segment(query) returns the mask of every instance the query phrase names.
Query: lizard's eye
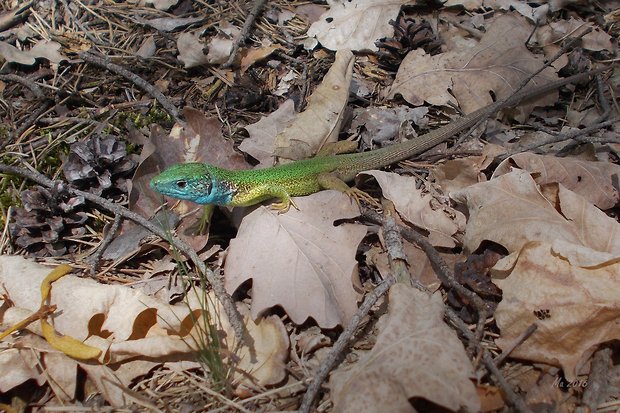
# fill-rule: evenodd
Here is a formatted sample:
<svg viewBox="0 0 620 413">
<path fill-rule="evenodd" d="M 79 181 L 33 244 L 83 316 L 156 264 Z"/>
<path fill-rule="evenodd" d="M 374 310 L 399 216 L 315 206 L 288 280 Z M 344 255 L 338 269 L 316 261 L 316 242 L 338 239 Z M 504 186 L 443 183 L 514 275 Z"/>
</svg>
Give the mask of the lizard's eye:
<svg viewBox="0 0 620 413">
<path fill-rule="evenodd" d="M 186 187 L 187 185 L 187 181 L 181 180 L 177 181 L 176 180 L 176 184 L 178 188 L 182 189 Z"/>
</svg>

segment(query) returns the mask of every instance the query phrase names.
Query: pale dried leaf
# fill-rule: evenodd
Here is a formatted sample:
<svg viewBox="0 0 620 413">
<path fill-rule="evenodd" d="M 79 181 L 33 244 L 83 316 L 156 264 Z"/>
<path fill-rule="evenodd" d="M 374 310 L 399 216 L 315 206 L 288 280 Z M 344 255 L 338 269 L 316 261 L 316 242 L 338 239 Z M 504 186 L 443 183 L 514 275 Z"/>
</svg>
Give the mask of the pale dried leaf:
<svg viewBox="0 0 620 413">
<path fill-rule="evenodd" d="M 411 3 L 406 0 L 354 0 L 345 2 L 334 2 L 329 10 L 322 15 L 319 20 L 313 23 L 308 30 L 307 35 L 318 39 L 325 48 L 333 50 L 374 51 L 378 50 L 375 42 L 382 38 L 392 37 L 394 30 L 388 21 L 396 20 L 402 4 Z"/>
<path fill-rule="evenodd" d="M 334 372 L 330 381 L 335 412 L 415 412 L 407 400 L 413 398 L 422 398 L 453 411 L 463 408 L 469 411 L 479 411 L 480 403 L 474 386 L 470 379 L 474 376 L 473 368 L 462 344 L 453 330 L 443 322 L 444 306 L 440 293 L 430 295 L 402 284 L 396 284 L 390 289 L 388 314 L 372 350 L 349 368 L 342 368 Z"/>
<path fill-rule="evenodd" d="M 458 202 L 466 204 L 470 214 L 463 242 L 466 251 L 475 251 L 483 240 L 489 240 L 503 245 L 510 253 L 518 251 L 529 241 L 562 242 L 564 254 L 571 257 L 573 265 L 594 266 L 609 259 L 610 255 L 620 254 L 620 224 L 578 195 L 556 184 L 548 185 L 542 193 L 530 174 L 520 169 L 490 181 L 477 184 L 450 195 Z"/>
<path fill-rule="evenodd" d="M 605 50 L 610 51 L 614 49 L 612 37 L 604 31 L 598 26 L 592 23 L 572 17 L 567 20 L 560 20 L 552 22 L 536 31 L 535 38 L 539 44 L 545 48 L 547 54 L 555 52 L 561 46 L 557 44 L 567 37 L 575 37 L 591 27 L 592 31 L 581 38 L 580 45 L 583 49 L 594 51 L 601 51 Z"/>
<path fill-rule="evenodd" d="M 543 65 L 542 59 L 534 55 L 525 47 L 525 43 L 532 30 L 523 17 L 513 14 L 497 17 L 478 45 L 472 48 L 460 48 L 433 56 L 426 55 L 422 49 L 415 49 L 407 55 L 400 66 L 395 80 L 388 93 L 391 98 L 398 94 L 412 104 L 420 105 L 425 101 L 433 105 L 452 105 L 458 103 L 465 113 L 470 113 L 493 102 L 492 93 L 500 99 L 512 94 L 521 81 Z M 531 86 L 541 85 L 557 79 L 553 69 L 547 68 L 530 82 Z M 545 105 L 555 103 L 558 92 L 552 92 L 526 106 L 530 109 L 535 105 Z"/>
<path fill-rule="evenodd" d="M 243 140 L 239 146 L 239 149 L 247 153 L 259 161 L 259 165 L 262 167 L 272 166 L 274 159 L 274 142 L 277 135 L 281 132 L 294 120 L 296 115 L 293 101 L 290 99 L 282 103 L 278 109 L 267 116 L 263 116 L 258 122 L 244 127 L 250 136 Z"/>
<path fill-rule="evenodd" d="M 277 135 L 275 142 L 275 154 L 286 159 L 301 159 L 313 156 L 325 143 L 337 141 L 341 123 L 348 100 L 354 60 L 354 55 L 348 50 L 336 52 L 336 60 L 324 78 L 322 82 L 308 99 L 308 105 L 305 111 L 299 114 L 290 126 Z"/>
<path fill-rule="evenodd" d="M 45 340 L 40 337 L 31 335 L 20 338 L 19 344 L 8 349 L 4 344 L 0 350 L 0 371 L 4 372 L 0 376 L 0 392 L 6 393 L 13 388 L 33 378 L 38 385 L 43 385 L 47 379 L 44 372 L 40 371 L 38 364 L 39 360 L 37 353 L 41 351 L 57 352 Z M 67 358 L 67 364 L 75 364 L 74 360 Z M 12 339 L 6 339 L 9 343 Z M 36 349 L 36 351 L 31 350 Z"/>
<path fill-rule="evenodd" d="M 405 122 L 409 122 L 423 128 L 427 127 L 428 123 L 427 113 L 428 115 L 428 107 L 412 108 L 403 105 L 391 108 L 383 107 L 378 107 L 356 108 L 353 112 L 353 118 L 351 122 L 350 131 L 354 131 L 358 133 L 363 141 L 368 147 L 372 147 L 374 143 L 381 143 L 398 137 L 400 126 Z"/>
<path fill-rule="evenodd" d="M 403 247 L 409 267 L 408 267 L 411 277 L 419 281 L 432 291 L 435 291 L 441 284 L 431 263 L 427 256 L 420 248 L 415 245 L 403 240 Z M 375 267 L 384 279 L 391 275 L 393 272 L 389 264 L 388 252 L 380 247 L 371 247 L 371 249 L 365 253 L 366 263 Z M 452 268 L 456 262 L 466 260 L 463 256 L 459 254 L 438 252 L 442 259 Z"/>
<path fill-rule="evenodd" d="M 136 55 L 145 58 L 153 57 L 157 49 L 156 48 L 156 44 L 153 36 L 152 35 L 145 38 L 142 43 L 138 50 L 136 51 Z"/>
<path fill-rule="evenodd" d="M 620 339 L 620 324 L 616 323 L 620 315 L 620 281 L 618 277 L 620 270 L 620 253 L 591 269 L 572 264 L 562 252 L 546 242 L 532 242 L 527 244 L 510 259 L 510 275 L 504 280 L 495 280 L 503 292 L 503 298 L 494 314 L 502 336 L 495 342 L 503 349 L 509 348 L 530 325 L 535 324 L 539 327 L 528 339 L 518 345 L 511 353 L 512 357 L 561 366 L 568 380 L 572 381 L 600 343 Z M 505 264 L 500 261 L 496 266 L 501 268 Z"/>
<path fill-rule="evenodd" d="M 159 31 L 166 32 L 170 32 L 175 30 L 201 21 L 204 17 L 188 17 L 184 18 L 178 17 L 166 17 L 164 18 L 158 18 L 147 20 L 143 20 L 143 23 L 154 28 Z"/>
<path fill-rule="evenodd" d="M 385 197 L 393 202 L 397 211 L 408 222 L 429 232 L 429 241 L 435 246 L 451 248 L 457 245 L 454 235 L 465 228 L 465 216 L 460 212 L 438 202 L 434 202 L 432 194 L 423 194 L 423 189 L 416 189 L 416 178 L 403 176 L 393 173 L 378 171 L 367 171 L 362 174 L 374 176 Z"/>
<path fill-rule="evenodd" d="M 533 6 L 526 2 L 519 0 L 485 0 L 483 5 L 487 8 L 491 8 L 495 10 L 502 10 L 509 11 L 513 9 L 533 23 L 537 23 L 542 26 L 546 21 L 546 17 L 550 7 L 546 4 Z"/>
<path fill-rule="evenodd" d="M 299 77 L 297 73 L 293 70 L 290 70 L 287 74 L 281 77 L 275 90 L 271 93 L 276 96 L 284 96 L 289 90 L 291 86 L 293 81 Z"/>
<path fill-rule="evenodd" d="M 309 3 L 307 4 L 302 4 L 294 8 L 295 13 L 299 18 L 303 19 L 306 23 L 311 24 L 319 20 L 321 16 L 326 12 L 326 7 L 322 5 Z"/>
<path fill-rule="evenodd" d="M 436 166 L 432 170 L 432 176 L 442 189 L 445 194 L 468 187 L 482 181 L 485 181 L 483 173 L 481 175 L 477 159 L 479 157 L 469 157 L 450 160 Z"/>
<path fill-rule="evenodd" d="M 345 195 L 336 191 L 322 191 L 309 196 L 294 199 L 300 211 L 291 208 L 286 214 L 280 214 L 267 207 L 259 207 L 244 217 L 236 238 L 231 241 L 224 268 L 226 289 L 232 294 L 242 283 L 252 278 L 252 316 L 255 318 L 269 308 L 280 305 L 295 323 L 300 324 L 312 317 L 320 327 L 331 328 L 347 322 L 356 311 L 357 299 L 352 280 L 357 278 L 357 264 L 355 257 L 358 245 L 367 232 L 364 226 L 349 224 L 334 226 L 334 220 L 356 217 L 359 213 L 357 206 Z"/>
<path fill-rule="evenodd" d="M 232 51 L 233 47 L 233 38 L 227 36 L 220 33 L 215 37 L 210 40 L 208 46 L 208 53 L 206 57 L 209 64 L 215 64 L 213 65 L 221 64 L 225 63 L 228 59 Z"/>
<path fill-rule="evenodd" d="M 522 153 L 511 156 L 500 163 L 494 172 L 492 178 L 497 177 L 510 172 L 514 166 L 527 171 L 533 175 L 536 183 L 540 185 L 556 182 L 577 193 L 595 205 L 604 210 L 614 207 L 620 199 L 620 195 L 617 188 L 620 177 L 620 166 L 609 162 L 600 162 L 590 161 L 573 158 L 562 158 L 546 155 L 539 155 L 531 153 Z"/>
<path fill-rule="evenodd" d="M 245 73 L 253 64 L 264 59 L 272 54 L 276 50 L 281 49 L 281 46 L 277 45 L 270 45 L 257 48 L 252 48 L 244 50 L 241 54 L 241 58 L 240 67 L 241 73 Z"/>
<path fill-rule="evenodd" d="M 30 49 L 28 53 L 35 58 L 42 58 L 46 59 L 52 63 L 56 63 L 57 64 L 64 60 L 68 59 L 60 53 L 61 44 L 57 42 L 45 40 L 40 40 Z"/>
<path fill-rule="evenodd" d="M 0 40 L 0 55 L 7 61 L 30 66 L 31 65 L 35 64 L 37 58 L 43 58 L 50 61 L 52 63 L 59 63 L 63 60 L 68 60 L 58 51 L 62 45 L 56 42 L 44 40 L 40 40 L 29 50 L 20 50 L 8 43 Z"/>
<path fill-rule="evenodd" d="M 202 311 L 209 311 L 211 322 L 216 322 L 224 345 L 232 352 L 236 347 L 234 332 L 213 293 L 206 294 L 201 291 L 189 296 L 186 302 L 173 305 L 146 295 L 141 292 L 122 285 L 102 285 L 93 280 L 67 275 L 52 285 L 50 304 L 58 307 L 52 318 L 55 330 L 61 334 L 73 337 L 101 350 L 102 354 L 100 362 L 121 364 L 145 358 L 153 362 L 161 362 L 184 355 L 189 358 L 200 346 L 199 329 L 206 330 L 206 317 L 202 317 Z M 260 385 L 271 385 L 285 378 L 284 361 L 288 353 L 288 337 L 279 317 L 271 317 L 253 322 L 246 316 L 247 331 L 253 339 L 255 347 L 251 358 L 248 349 L 243 348 L 233 357 L 237 363 L 236 382 L 242 382 L 251 378 Z M 3 324 L 10 323 L 39 307 L 41 298 L 39 288 L 42 281 L 49 273 L 49 269 L 20 257 L 2 256 L 0 260 L 0 282 L 14 306 L 0 313 Z M 66 389 L 75 384 L 77 371 L 69 366 L 61 367 L 62 358 L 70 359 L 40 340 L 34 341 L 42 346 L 33 349 L 39 352 L 57 354 L 58 385 Z M 27 379 L 34 378 L 42 384 L 50 377 L 32 370 L 32 364 L 23 366 L 16 365 L 13 374 L 0 378 L 0 388 L 14 386 Z M 15 340 L 15 346 L 32 346 L 33 335 L 40 335 L 39 323 L 33 323 L 26 328 L 33 334 L 25 333 Z M 0 363 L 16 363 L 16 356 L 22 363 L 30 359 L 12 351 L 1 350 Z M 119 382 L 123 377 L 132 380 L 135 376 L 125 374 L 114 379 L 124 386 L 128 386 L 130 382 Z M 136 373 L 149 365 L 134 365 Z M 95 369 L 103 367 L 92 364 L 92 368 L 100 374 L 109 374 Z M 111 390 L 110 400 L 117 400 L 117 394 Z M 243 315 L 249 311 L 240 308 Z M 190 317 L 190 311 L 194 312 L 195 318 Z"/>
<path fill-rule="evenodd" d="M 248 378 L 248 374 L 257 382 L 264 386 L 274 385 L 282 381 L 286 376 L 286 361 L 288 357 L 289 339 L 285 326 L 279 317 L 275 315 L 260 318 L 255 322 L 250 315 L 250 311 L 246 305 L 237 305 L 243 318 L 249 334 L 254 340 L 254 346 L 252 350 L 247 346 L 243 346 L 236 354 L 239 360 L 237 368 L 246 374 L 236 374 L 237 380 L 248 384 L 253 382 Z M 256 356 L 259 361 L 252 359 Z"/>
<path fill-rule="evenodd" d="M 146 4 L 152 4 L 156 9 L 165 11 L 176 5 L 178 2 L 178 0 L 144 0 L 145 5 Z"/>
<path fill-rule="evenodd" d="M 203 51 L 206 47 L 198 36 L 192 33 L 186 32 L 180 35 L 177 40 L 177 48 L 179 51 L 178 59 L 183 63 L 185 68 L 190 68 L 200 66 L 209 62 L 207 55 Z"/>
</svg>

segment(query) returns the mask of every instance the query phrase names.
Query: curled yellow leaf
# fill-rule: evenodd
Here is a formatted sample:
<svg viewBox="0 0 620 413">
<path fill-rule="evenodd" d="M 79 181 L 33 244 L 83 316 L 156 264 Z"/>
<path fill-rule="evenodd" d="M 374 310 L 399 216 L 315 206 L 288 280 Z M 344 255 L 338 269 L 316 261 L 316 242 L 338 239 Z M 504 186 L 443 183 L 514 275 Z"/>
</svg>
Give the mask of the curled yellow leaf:
<svg viewBox="0 0 620 413">
<path fill-rule="evenodd" d="M 59 279 L 71 271 L 73 268 L 66 264 L 61 264 L 49 273 L 49 275 L 42 281 L 40 289 L 41 289 L 41 299 L 42 305 L 48 297 L 51 289 L 51 284 L 55 281 Z"/>
<path fill-rule="evenodd" d="M 59 336 L 50 324 L 45 320 L 41 319 L 41 328 L 45 339 L 51 346 L 60 351 L 73 358 L 84 360 L 97 358 L 102 351 L 98 348 L 89 346 L 74 338 L 69 336 Z"/>
</svg>

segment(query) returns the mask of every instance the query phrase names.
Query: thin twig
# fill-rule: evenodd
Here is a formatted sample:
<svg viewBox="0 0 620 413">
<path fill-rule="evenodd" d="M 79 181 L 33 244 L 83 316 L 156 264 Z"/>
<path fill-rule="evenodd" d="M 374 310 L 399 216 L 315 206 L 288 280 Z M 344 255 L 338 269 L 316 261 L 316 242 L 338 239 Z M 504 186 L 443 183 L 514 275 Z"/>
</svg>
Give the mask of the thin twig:
<svg viewBox="0 0 620 413">
<path fill-rule="evenodd" d="M 120 66 L 111 62 L 106 58 L 99 57 L 87 52 L 81 52 L 79 55 L 81 59 L 88 63 L 104 68 L 125 78 L 133 83 L 138 87 L 155 98 L 168 113 L 174 118 L 176 122 L 182 124 L 183 122 L 179 116 L 179 111 L 165 95 L 155 87 L 139 76 Z"/>
<path fill-rule="evenodd" d="M 478 346 L 484 332 L 484 326 L 489 313 L 489 309 L 486 303 L 474 292 L 466 288 L 455 279 L 452 271 L 441 257 L 435 248 L 421 235 L 409 228 L 399 226 L 402 236 L 409 241 L 414 243 L 420 247 L 425 253 L 439 278 L 445 286 L 453 289 L 463 297 L 469 300 L 474 306 L 478 314 L 478 321 L 475 336 L 476 340 L 469 345 L 473 348 Z M 381 217 L 374 211 L 364 207 L 361 216 L 365 219 L 378 224 L 381 224 Z"/>
<path fill-rule="evenodd" d="M 533 323 L 523 332 L 516 338 L 512 344 L 505 349 L 504 348 L 502 352 L 495 360 L 495 365 L 497 366 L 501 365 L 506 358 L 510 355 L 515 348 L 519 346 L 524 342 L 537 330 L 538 326 L 537 324 Z"/>
<path fill-rule="evenodd" d="M 492 380 L 500 387 L 503 392 L 508 403 L 515 407 L 516 411 L 523 413 L 531 413 L 531 411 L 522 398 L 514 391 L 501 372 L 496 366 L 492 358 L 486 349 L 482 348 L 480 354 L 483 363 L 487 368 Z M 467 326 L 456 313 L 451 308 L 447 307 L 445 313 L 447 318 L 469 342 L 475 341 L 475 335 L 469 330 Z"/>
<path fill-rule="evenodd" d="M 583 136 L 599 130 L 613 125 L 620 121 L 620 118 L 613 118 L 613 119 L 600 123 L 592 125 L 582 129 L 577 129 L 551 136 L 549 138 L 540 140 L 532 143 L 526 146 L 520 146 L 502 155 L 498 156 L 499 161 L 505 159 L 518 153 L 530 151 L 539 147 L 567 140 L 581 140 Z M 616 143 L 620 143 L 609 138 L 607 141 Z M 588 141 L 592 141 L 591 137 L 590 139 L 582 139 Z"/>
<path fill-rule="evenodd" d="M 36 98 L 41 99 L 45 99 L 45 96 L 40 87 L 33 81 L 29 79 L 13 74 L 5 74 L 0 76 L 0 80 L 6 81 L 10 81 L 19 83 L 26 87 L 32 91 Z"/>
<path fill-rule="evenodd" d="M 532 73 L 523 80 L 521 82 L 517 88 L 513 90 L 513 93 L 500 100 L 503 104 L 511 99 L 512 96 L 522 90 L 528 83 L 565 53 L 581 38 L 592 31 L 591 26 L 578 36 L 570 40 L 552 57 L 542 66 L 537 70 Z M 481 124 L 492 114 L 490 112 L 489 115 L 482 118 L 463 135 L 457 142 L 456 146 L 469 136 Z"/>
<path fill-rule="evenodd" d="M 167 233 L 164 229 L 136 213 L 131 211 L 124 207 L 92 193 L 65 186 L 64 189 L 72 195 L 80 196 L 123 218 L 128 219 L 142 226 L 163 239 L 167 240 L 191 260 L 201 273 L 205 274 L 217 297 L 221 302 L 235 333 L 237 340 L 246 342 L 251 349 L 253 345 L 251 337 L 247 333 L 241 317 L 231 297 L 226 291 L 222 282 L 205 264 L 194 250 L 182 240 Z M 6 173 L 21 176 L 48 188 L 52 188 L 57 184 L 37 171 L 7 165 L 0 163 L 0 173 Z"/>
<path fill-rule="evenodd" d="M 121 215 L 116 214 L 112 225 L 102 241 L 95 252 L 88 260 L 91 264 L 90 272 L 92 277 L 95 277 L 99 267 L 101 258 L 107 248 L 116 236 L 120 228 L 123 218 Z"/>
<path fill-rule="evenodd" d="M 258 15 L 268 0 L 256 0 L 251 10 L 246 17 L 243 27 L 239 35 L 234 44 L 230 55 L 228 59 L 221 68 L 227 68 L 231 67 L 237 57 L 238 51 L 240 47 L 245 41 L 248 36 L 251 29 Z"/>
<path fill-rule="evenodd" d="M 505 397 L 509 404 L 513 406 L 518 413 L 532 413 L 532 411 L 521 397 L 515 392 L 496 366 L 492 357 L 484 348 L 482 351 L 482 362 L 491 374 L 492 379 L 501 387 L 504 392 Z"/>
<path fill-rule="evenodd" d="M 329 373 L 337 364 L 342 354 L 348 346 L 351 339 L 357 330 L 359 325 L 364 317 L 369 313 L 372 307 L 389 289 L 397 280 L 391 275 L 375 288 L 371 293 L 367 294 L 363 302 L 335 343 L 314 377 L 302 399 L 299 413 L 309 413 L 323 383 L 326 379 Z"/>
<path fill-rule="evenodd" d="M 60 0 L 64 7 L 65 11 L 68 15 L 71 21 L 73 21 L 84 34 L 90 41 L 97 45 L 105 45 L 92 35 L 81 23 L 76 17 L 73 13 L 68 4 L 67 0 Z"/>
</svg>

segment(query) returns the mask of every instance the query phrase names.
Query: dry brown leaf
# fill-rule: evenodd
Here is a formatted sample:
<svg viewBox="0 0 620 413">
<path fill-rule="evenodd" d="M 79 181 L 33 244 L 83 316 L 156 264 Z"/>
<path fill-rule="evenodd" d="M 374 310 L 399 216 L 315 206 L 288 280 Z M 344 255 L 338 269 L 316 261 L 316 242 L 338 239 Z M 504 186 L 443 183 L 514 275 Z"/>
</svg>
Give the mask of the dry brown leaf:
<svg viewBox="0 0 620 413">
<path fill-rule="evenodd" d="M 443 3 L 443 7 L 457 7 L 459 6 L 471 11 L 481 9 L 483 2 L 483 0 L 448 0 Z"/>
<path fill-rule="evenodd" d="M 322 5 L 310 3 L 302 4 L 294 8 L 295 15 L 299 18 L 303 20 L 308 24 L 311 24 L 320 19 L 321 15 L 325 13 L 326 7 Z"/>
<path fill-rule="evenodd" d="M 532 173 L 536 182 L 540 185 L 556 182 L 582 196 L 595 205 L 604 210 L 614 207 L 620 199 L 620 195 L 616 186 L 620 176 L 620 166 L 609 162 L 599 162 L 583 160 L 572 158 L 562 158 L 546 155 L 539 155 L 531 153 L 521 153 L 510 157 L 501 162 L 494 172 L 492 178 L 497 177 L 510 172 L 514 166 Z"/>
<path fill-rule="evenodd" d="M 187 32 L 181 34 L 177 40 L 177 48 L 179 51 L 178 59 L 183 63 L 185 68 L 190 68 L 208 64 L 212 65 L 225 63 L 228 59 L 232 51 L 234 39 L 239 33 L 240 29 L 223 21 L 220 25 L 217 35 L 209 39 L 208 44 L 204 44 L 199 36 L 195 34 Z"/>
<path fill-rule="evenodd" d="M 428 112 L 428 107 L 411 108 L 403 105 L 390 108 L 375 106 L 364 108 L 357 108 L 353 110 L 353 118 L 350 125 L 349 132 L 358 133 L 362 141 L 366 146 L 371 147 L 375 144 L 382 144 L 386 141 L 393 140 L 397 137 L 404 122 L 411 123 L 419 127 L 426 128 L 428 124 L 428 119 L 426 116 Z"/>
<path fill-rule="evenodd" d="M 291 125 L 277 135 L 275 142 L 275 155 L 288 159 L 294 160 L 307 158 L 313 156 L 325 143 L 337 141 L 343 116 L 348 100 L 354 60 L 353 54 L 348 50 L 343 50 L 336 53 L 335 61 L 321 83 L 308 99 L 308 105 L 305 110 L 298 115 Z"/>
<path fill-rule="evenodd" d="M 489 240 L 503 245 L 510 253 L 518 251 L 529 241 L 542 241 L 555 244 L 573 261 L 573 265 L 594 266 L 609 259 L 610 255 L 620 254 L 620 225 L 581 197 L 557 184 L 553 184 L 544 188 L 544 193 L 540 191 L 530 174 L 520 169 L 490 181 L 477 184 L 450 195 L 458 202 L 466 204 L 470 214 L 467 225 L 464 240 L 464 248 L 468 251 L 475 251 L 483 240 Z"/>
<path fill-rule="evenodd" d="M 599 27 L 593 23 L 572 17 L 567 20 L 558 20 L 540 28 L 535 32 L 534 36 L 537 41 L 545 50 L 545 52 L 548 56 L 556 53 L 561 46 L 561 42 L 568 37 L 575 37 L 591 27 L 592 31 L 581 38 L 580 45 L 583 49 L 594 51 L 611 51 L 614 47 L 612 37 L 606 33 Z"/>
<path fill-rule="evenodd" d="M 250 137 L 243 140 L 239 146 L 239 149 L 247 153 L 259 161 L 260 167 L 268 167 L 273 165 L 275 147 L 274 143 L 276 136 L 286 128 L 294 120 L 296 115 L 293 100 L 289 99 L 280 105 L 278 109 L 267 116 L 263 116 L 258 122 L 245 127 Z"/>
<path fill-rule="evenodd" d="M 374 176 L 381 188 L 384 196 L 393 202 L 397 210 L 404 220 L 416 226 L 429 232 L 429 241 L 435 246 L 451 248 L 457 245 L 454 235 L 465 228 L 465 217 L 462 213 L 435 201 L 431 194 L 423 194 L 422 189 L 416 189 L 416 178 L 403 176 L 393 173 L 378 171 L 366 171 L 362 174 Z"/>
<path fill-rule="evenodd" d="M 536 4 L 530 5 L 530 3 L 519 0 L 484 0 L 484 4 L 485 8 L 490 8 L 496 10 L 503 10 L 507 11 L 514 10 L 535 24 L 541 25 L 545 23 L 549 9 L 548 4 Z"/>
<path fill-rule="evenodd" d="M 29 50 L 20 50 L 8 43 L 0 40 L 0 55 L 7 61 L 29 66 L 35 64 L 37 58 L 43 58 L 57 64 L 64 60 L 68 59 L 59 52 L 61 45 L 57 42 L 45 40 L 40 40 Z"/>
<path fill-rule="evenodd" d="M 153 57 L 157 49 L 154 37 L 152 35 L 145 38 L 142 42 L 139 48 L 135 53 L 138 56 L 146 59 L 147 58 Z"/>
<path fill-rule="evenodd" d="M 349 368 L 340 368 L 333 373 L 330 382 L 335 412 L 415 412 L 408 400 L 414 398 L 422 398 L 453 411 L 463 408 L 472 412 L 480 410 L 480 403 L 471 379 L 474 375 L 472 366 L 462 344 L 454 332 L 443 322 L 444 306 L 440 293 L 430 295 L 402 284 L 396 284 L 390 289 L 388 313 L 373 349 Z"/>
<path fill-rule="evenodd" d="M 281 49 L 281 46 L 277 45 L 269 45 L 267 46 L 263 46 L 259 48 L 250 48 L 244 50 L 240 53 L 241 57 L 240 67 L 241 73 L 245 73 L 253 64 L 264 59 L 272 54 L 276 50 Z"/>
<path fill-rule="evenodd" d="M 0 376 L 0 392 L 5 393 L 11 389 L 33 378 L 39 386 L 43 384 L 47 381 L 46 372 L 39 369 L 39 362 L 47 370 L 46 355 L 39 352 L 61 353 L 53 349 L 45 340 L 40 337 L 32 335 L 22 337 L 17 344 L 10 338 L 4 342 L 9 342 L 12 348 L 3 345 L 0 348 L 0 371 L 4 372 Z M 70 395 L 75 394 L 70 390 L 75 389 L 75 379 L 77 362 L 63 355 L 65 360 L 65 365 L 60 367 L 62 372 L 65 373 L 73 366 L 73 371 L 71 375 L 73 379 L 73 383 L 66 387 L 63 385 L 67 383 L 66 376 L 56 375 L 62 384 L 61 391 L 57 393 L 57 387 L 52 390 L 58 395 L 61 400 L 66 400 L 71 399 L 66 397 L 65 392 Z M 5 324 L 9 324 L 21 317 L 21 315 L 14 315 Z M 58 367 L 57 360 L 54 360 L 55 366 Z M 3 328 L 5 323 L 3 318 Z"/>
<path fill-rule="evenodd" d="M 483 153 L 479 156 L 472 156 L 450 160 L 444 162 L 431 168 L 431 177 L 438 183 L 444 194 L 449 194 L 480 182 L 487 181 L 486 175 L 482 171 L 485 169 L 494 161 L 495 157 L 506 152 L 504 148 L 498 145 L 492 144 L 486 144 L 483 148 Z"/>
<path fill-rule="evenodd" d="M 244 217 L 236 238 L 231 241 L 224 268 L 225 285 L 228 292 L 233 293 L 242 283 L 252 278 L 252 316 L 255 318 L 269 308 L 280 305 L 295 323 L 301 324 L 311 317 L 322 327 L 331 328 L 347 322 L 357 309 L 357 296 L 353 288 L 353 280 L 357 278 L 357 264 L 355 257 L 358 245 L 367 232 L 364 226 L 349 224 L 334 226 L 334 220 L 356 217 L 359 213 L 357 206 L 343 193 L 336 191 L 324 191 L 305 197 L 294 198 L 299 210 L 291 208 L 286 214 L 280 214 L 268 207 L 261 206 Z"/>
<path fill-rule="evenodd" d="M 470 113 L 493 102 L 492 93 L 500 99 L 510 95 L 523 79 L 542 66 L 542 59 L 532 54 L 524 45 L 532 29 L 525 19 L 515 14 L 508 14 L 497 17 L 478 45 L 472 48 L 461 48 L 433 56 L 426 55 L 422 49 L 417 49 L 409 53 L 400 65 L 396 78 L 388 93 L 390 97 L 401 95 L 411 104 L 420 105 L 425 101 L 433 105 L 454 105 L 458 103 L 465 113 Z M 522 107 L 523 114 L 516 119 L 522 118 L 534 105 L 545 105 L 555 103 L 558 92 L 552 92 L 528 105 L 526 110 Z M 557 79 L 553 69 L 547 68 L 530 82 L 532 86 L 544 84 Z"/>
<path fill-rule="evenodd" d="M 417 246 L 406 241 L 403 241 L 403 249 L 405 253 L 411 277 L 419 281 L 432 291 L 435 291 L 441 284 L 431 263 L 426 254 Z M 393 273 L 389 263 L 388 252 L 380 247 L 371 247 L 365 254 L 367 264 L 375 267 L 384 279 Z M 451 269 L 457 262 L 466 260 L 463 256 L 459 254 L 439 252 L 439 254 Z"/>
<path fill-rule="evenodd" d="M 326 49 L 334 50 L 373 51 L 379 50 L 374 42 L 384 38 L 393 36 L 394 28 L 389 22 L 396 19 L 402 5 L 410 2 L 406 0 L 354 0 L 345 2 L 334 2 L 329 10 L 310 26 L 307 33 L 309 37 L 316 37 Z"/>
<path fill-rule="evenodd" d="M 465 157 L 446 161 L 443 163 L 432 168 L 431 173 L 433 178 L 439 185 L 445 194 L 468 187 L 477 183 L 486 181 L 485 175 L 481 173 L 478 162 L 479 157 Z"/>
<path fill-rule="evenodd" d="M 179 51 L 178 59 L 183 63 L 185 68 L 190 68 L 200 66 L 208 63 L 207 55 L 203 51 L 206 46 L 201 40 L 199 36 L 189 32 L 185 32 L 180 34 L 177 40 L 177 48 Z"/>
<path fill-rule="evenodd" d="M 82 340 L 88 345 L 99 348 L 103 353 L 100 362 L 120 364 L 137 361 L 145 358 L 153 362 L 162 362 L 172 358 L 184 357 L 191 358 L 200 345 L 198 328 L 206 329 L 201 312 L 204 307 L 209 309 L 212 320 L 216 320 L 226 347 L 231 353 L 236 347 L 234 332 L 217 301 L 213 296 L 197 291 L 190 295 L 187 302 L 174 305 L 155 299 L 129 287 L 117 285 L 101 285 L 93 280 L 67 275 L 53 284 L 50 303 L 58 308 L 53 317 L 54 327 L 59 333 Z M 254 340 L 254 359 L 248 349 L 243 347 L 234 357 L 237 369 L 235 380 L 240 383 L 252 377 L 260 385 L 271 385 L 283 379 L 285 375 L 284 361 L 288 354 L 288 337 L 280 318 L 274 317 L 253 321 L 246 315 L 246 324 L 250 335 Z M 0 256 L 0 282 L 14 306 L 7 308 L 2 307 L 0 318 L 4 327 L 18 320 L 40 305 L 39 286 L 50 269 L 20 257 Z M 34 365 L 14 365 L 13 373 L 0 376 L 0 389 L 6 389 L 30 378 L 36 378 L 41 385 L 48 377 L 33 369 Z M 58 354 L 70 359 L 39 340 L 32 339 L 33 335 L 42 335 L 37 322 L 26 328 L 33 334 L 25 333 L 14 340 L 13 347 L 41 352 Z M 1 349 L 0 354 L 0 363 L 23 363 L 30 359 L 11 349 Z M 60 383 L 68 383 L 76 378 L 76 372 L 73 368 L 73 376 L 59 377 Z M 120 382 L 121 377 L 133 378 L 129 373 L 115 378 L 126 387 L 130 382 Z M 115 374 L 96 370 L 99 366 L 92 364 L 92 368 L 100 374 Z M 189 314 L 190 309 L 196 316 L 199 322 L 194 322 Z M 241 314 L 247 314 L 248 310 L 240 307 Z M 117 399 L 113 391 L 110 397 Z M 71 369 L 64 368 L 65 373 Z"/>
<path fill-rule="evenodd" d="M 286 377 L 286 361 L 288 357 L 289 341 L 288 334 L 284 325 L 278 316 L 273 315 L 258 319 L 257 322 L 253 321 L 247 306 L 243 305 L 237 305 L 242 316 L 248 332 L 255 342 L 253 351 L 247 346 L 242 346 L 236 354 L 239 360 L 237 368 L 246 374 L 236 374 L 236 382 L 253 383 L 247 374 L 261 385 L 265 386 L 277 384 Z M 259 361 L 252 361 L 256 356 Z M 235 343 L 233 340 L 233 348 Z"/>
<path fill-rule="evenodd" d="M 188 26 L 192 24 L 197 23 L 204 19 L 203 17 L 163 17 L 165 18 L 145 19 L 136 19 L 140 22 L 154 28 L 159 31 L 166 32 L 171 32 L 178 29 Z"/>
<path fill-rule="evenodd" d="M 178 2 L 178 0 L 144 0 L 145 5 L 146 4 L 152 4 L 156 9 L 165 11 L 176 5 Z"/>
<path fill-rule="evenodd" d="M 516 347 L 510 356 L 519 358 L 561 366 L 568 380 L 573 381 L 579 371 L 600 343 L 620 339 L 620 325 L 617 321 L 620 317 L 620 253 L 592 268 L 586 268 L 572 264 L 569 258 L 551 244 L 542 242 L 529 242 L 519 251 L 499 262 L 492 271 L 511 272 L 507 279 L 495 281 L 503 292 L 503 298 L 494 314 L 502 334 L 496 342 L 503 349 L 509 348 L 532 323 L 539 327 L 525 342 Z"/>
</svg>

